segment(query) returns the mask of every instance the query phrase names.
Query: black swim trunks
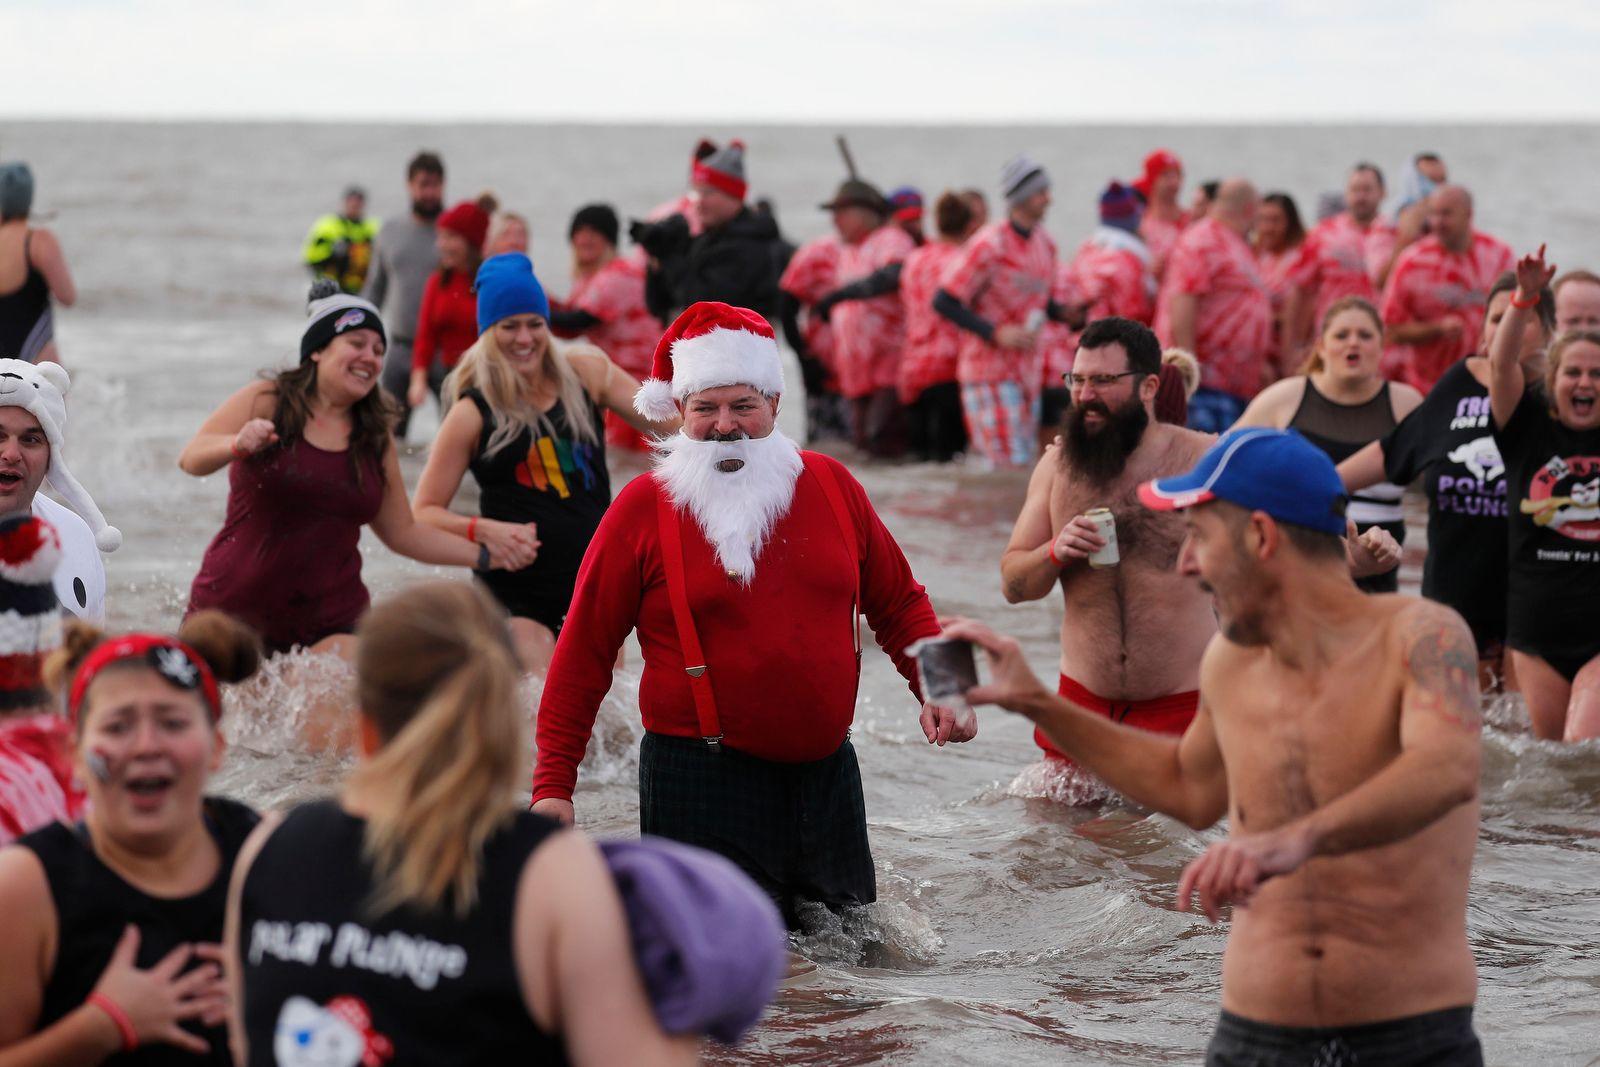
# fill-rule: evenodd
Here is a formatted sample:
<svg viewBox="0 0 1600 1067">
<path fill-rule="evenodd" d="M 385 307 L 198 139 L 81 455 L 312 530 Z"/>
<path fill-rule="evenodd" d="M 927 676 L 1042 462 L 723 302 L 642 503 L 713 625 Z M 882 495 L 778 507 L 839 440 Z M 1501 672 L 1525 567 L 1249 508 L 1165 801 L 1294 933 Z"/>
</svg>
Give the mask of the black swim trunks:
<svg viewBox="0 0 1600 1067">
<path fill-rule="evenodd" d="M 857 758 L 848 740 L 829 757 L 809 763 L 782 763 L 763 760 L 725 747 L 713 751 L 703 740 L 647 733 L 641 743 L 639 777 L 641 831 L 708 849 L 727 857 L 758 883 L 784 913 L 791 928 L 797 927 L 798 903 L 815 900 L 833 907 L 871 903 L 876 899 L 874 866 L 868 845 L 862 788 Z"/>
<path fill-rule="evenodd" d="M 1483 1067 L 1482 1049 L 1472 1026 L 1473 1007 L 1465 1006 L 1371 1024 L 1338 1028 L 1283 1027 L 1257 1022 L 1223 1011 L 1207 1051 L 1205 1067 L 1417 1067 Z"/>
</svg>

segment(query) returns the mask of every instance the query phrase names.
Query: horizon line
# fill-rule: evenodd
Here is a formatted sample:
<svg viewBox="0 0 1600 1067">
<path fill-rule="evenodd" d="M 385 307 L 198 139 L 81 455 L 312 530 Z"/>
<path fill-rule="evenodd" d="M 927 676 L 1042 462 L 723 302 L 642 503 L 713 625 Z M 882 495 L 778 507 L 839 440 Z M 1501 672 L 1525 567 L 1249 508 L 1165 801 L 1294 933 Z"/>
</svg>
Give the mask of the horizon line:
<svg viewBox="0 0 1600 1067">
<path fill-rule="evenodd" d="M 1600 117 L 1515 115 L 1414 117 L 1378 116 L 1323 116 L 1143 117 L 1120 119 L 1054 117 L 933 119 L 929 118 L 816 118 L 702 117 L 686 118 L 538 116 L 514 117 L 424 116 L 345 116 L 245 113 L 234 115 L 210 115 L 190 113 L 120 114 L 20 114 L 0 111 L 0 122 L 29 123 L 229 124 L 375 125 L 544 126 L 634 126 L 683 127 L 740 125 L 805 128 L 954 127 L 958 128 L 1071 127 L 1106 128 L 1122 127 L 1328 126 L 1370 126 L 1379 127 L 1532 125 L 1537 126 L 1600 126 Z"/>
</svg>

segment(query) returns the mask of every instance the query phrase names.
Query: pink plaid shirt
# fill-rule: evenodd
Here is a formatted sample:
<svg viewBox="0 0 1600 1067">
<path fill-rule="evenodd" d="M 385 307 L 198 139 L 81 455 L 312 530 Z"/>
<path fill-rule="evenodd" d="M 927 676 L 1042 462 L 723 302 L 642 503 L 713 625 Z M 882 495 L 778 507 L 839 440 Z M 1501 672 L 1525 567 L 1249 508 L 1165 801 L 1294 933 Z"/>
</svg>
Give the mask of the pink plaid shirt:
<svg viewBox="0 0 1600 1067">
<path fill-rule="evenodd" d="M 1202 368 L 1202 384 L 1244 400 L 1260 391 L 1263 368 L 1272 347 L 1272 305 L 1253 252 L 1241 235 L 1214 219 L 1209 217 L 1189 227 L 1171 253 L 1154 326 L 1164 345 L 1172 344 L 1170 313 L 1172 297 L 1181 292 L 1198 297 L 1195 331 L 1196 356 Z"/>
<path fill-rule="evenodd" d="M 1040 225 L 1024 239 L 1007 218 L 991 222 L 973 234 L 948 265 L 939 286 L 998 328 L 1004 325 L 1025 326 L 1032 313 L 1046 308 L 1055 281 L 1057 256 L 1055 242 Z M 958 360 L 958 376 L 963 384 L 1019 381 L 1034 389 L 1040 378 L 1039 352 L 1002 349 L 963 329 Z"/>
<path fill-rule="evenodd" d="M 1386 325 L 1454 319 L 1462 324 L 1462 333 L 1454 340 L 1443 338 L 1421 345 L 1390 345 L 1385 354 L 1384 373 L 1426 393 L 1450 365 L 1477 350 L 1488 290 L 1500 274 L 1514 267 L 1515 257 L 1509 246 L 1490 236 L 1474 231 L 1469 248 L 1463 253 L 1448 252 L 1435 236 L 1424 237 L 1401 253 L 1389 278 L 1382 305 L 1382 316 Z"/>
</svg>

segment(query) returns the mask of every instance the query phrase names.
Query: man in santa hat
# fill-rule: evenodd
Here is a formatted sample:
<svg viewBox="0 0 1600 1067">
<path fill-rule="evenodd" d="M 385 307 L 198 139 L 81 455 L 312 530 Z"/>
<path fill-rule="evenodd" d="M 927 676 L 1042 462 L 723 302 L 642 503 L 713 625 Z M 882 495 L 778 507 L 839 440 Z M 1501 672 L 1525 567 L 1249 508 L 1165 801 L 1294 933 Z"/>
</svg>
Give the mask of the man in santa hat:
<svg viewBox="0 0 1600 1067">
<path fill-rule="evenodd" d="M 795 906 L 805 899 L 833 906 L 870 903 L 876 897 L 859 771 L 849 739 L 860 669 L 859 613 L 916 694 L 915 666 L 905 649 L 940 630 L 928 598 L 860 485 L 837 460 L 798 449 L 775 425 L 784 380 L 774 330 L 754 311 L 706 301 L 685 309 L 657 346 L 653 371 L 634 403 L 651 418 L 682 414 L 683 431 L 658 445 L 653 471 L 629 483 L 608 510 L 585 556 L 571 608 L 549 669 L 537 721 L 533 809 L 570 822 L 577 772 L 623 640 L 637 629 L 645 662 L 638 695 L 646 733 L 640 755 L 641 831 L 719 851 L 749 873 L 795 921 Z M 974 717 L 924 704 L 920 724 L 929 743 L 970 740 L 977 730 Z"/>
</svg>

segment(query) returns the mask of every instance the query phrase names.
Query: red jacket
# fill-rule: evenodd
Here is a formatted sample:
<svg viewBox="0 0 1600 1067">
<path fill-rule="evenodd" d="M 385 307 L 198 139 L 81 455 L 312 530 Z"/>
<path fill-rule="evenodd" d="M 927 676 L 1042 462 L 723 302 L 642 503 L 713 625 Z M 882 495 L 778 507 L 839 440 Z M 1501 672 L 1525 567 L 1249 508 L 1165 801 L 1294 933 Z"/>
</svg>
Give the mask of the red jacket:
<svg viewBox="0 0 1600 1067">
<path fill-rule="evenodd" d="M 429 370 L 436 356 L 446 369 L 453 368 L 467 348 L 477 340 L 476 302 L 472 277 L 466 272 L 452 271 L 447 282 L 443 278 L 443 272 L 435 271 L 427 280 L 421 303 L 413 351 L 413 370 Z"/>
<path fill-rule="evenodd" d="M 777 523 L 763 548 L 748 588 L 729 578 L 695 521 L 682 523 L 688 595 L 728 747 L 769 761 L 802 762 L 824 758 L 842 745 L 853 718 L 858 681 L 850 603 L 856 587 L 840 528 L 814 474 L 800 474 L 789 513 Z M 617 652 L 630 631 L 637 630 L 645 661 L 638 694 L 644 725 L 649 731 L 684 737 L 701 736 L 665 582 L 659 546 L 658 505 L 660 490 L 653 473 L 631 481 L 606 512 L 584 558 L 573 602 L 554 652 L 538 714 L 533 799 L 570 798 L 599 706 L 611 686 Z M 830 464 L 855 525 L 862 609 L 878 641 L 917 695 L 914 661 L 904 654 L 905 647 L 940 630 L 929 600 L 859 483 L 833 458 L 810 454 L 808 462 Z"/>
</svg>

